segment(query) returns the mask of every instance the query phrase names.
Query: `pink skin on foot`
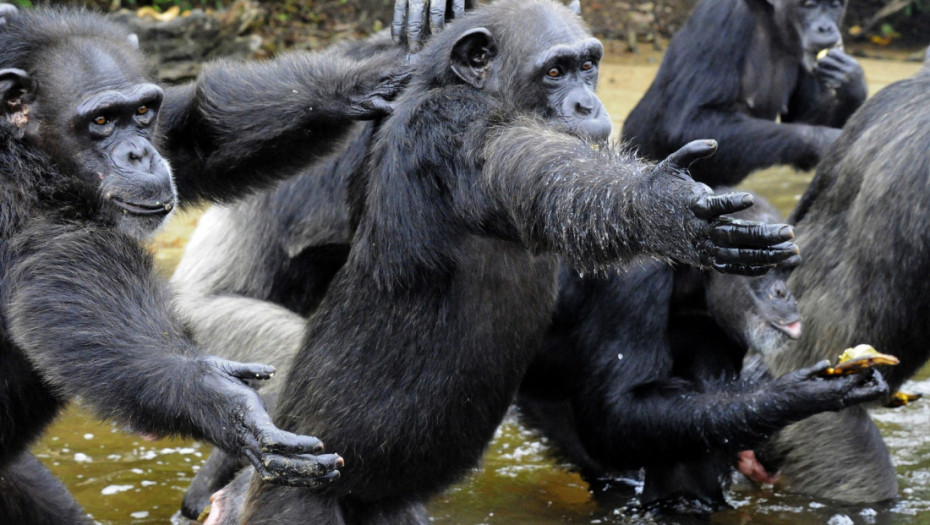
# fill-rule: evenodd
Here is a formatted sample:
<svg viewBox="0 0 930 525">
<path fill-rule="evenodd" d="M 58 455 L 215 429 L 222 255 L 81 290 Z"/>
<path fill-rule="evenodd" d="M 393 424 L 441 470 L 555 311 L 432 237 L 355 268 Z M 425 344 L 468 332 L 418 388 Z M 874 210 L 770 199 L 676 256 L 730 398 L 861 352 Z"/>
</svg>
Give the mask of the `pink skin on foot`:
<svg viewBox="0 0 930 525">
<path fill-rule="evenodd" d="M 738 459 L 737 469 L 743 474 L 752 480 L 760 484 L 773 484 L 777 482 L 780 477 L 778 473 L 770 474 L 762 465 L 758 460 L 752 450 L 746 450 L 738 453 Z"/>
</svg>

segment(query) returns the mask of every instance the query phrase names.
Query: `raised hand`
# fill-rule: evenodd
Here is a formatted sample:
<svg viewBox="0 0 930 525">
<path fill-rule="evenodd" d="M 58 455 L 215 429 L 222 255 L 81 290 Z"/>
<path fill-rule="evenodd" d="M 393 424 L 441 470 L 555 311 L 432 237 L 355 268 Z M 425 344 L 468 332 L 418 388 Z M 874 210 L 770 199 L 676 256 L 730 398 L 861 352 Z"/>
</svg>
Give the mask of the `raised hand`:
<svg viewBox="0 0 930 525">
<path fill-rule="evenodd" d="M 395 42 L 399 44 L 406 44 L 411 53 L 418 51 L 423 45 L 431 34 L 440 32 L 447 21 L 462 17 L 466 10 L 473 8 L 476 4 L 475 0 L 452 0 L 447 11 L 447 2 L 443 0 L 395 0 L 394 17 L 392 25 L 392 35 Z"/>
<path fill-rule="evenodd" d="M 245 383 L 254 380 L 268 380 L 274 373 L 274 368 L 268 365 L 239 363 L 215 357 L 207 357 L 202 360 L 207 369 L 204 379 L 205 387 L 217 393 L 223 401 L 214 408 L 223 412 L 221 422 L 215 430 L 221 435 L 207 436 L 231 454 L 237 454 L 249 461 L 264 481 L 284 485 L 319 488 L 338 478 L 339 474 L 337 469 L 343 465 L 343 459 L 335 454 L 323 454 L 323 444 L 318 438 L 297 435 L 281 430 L 274 426 L 258 394 Z"/>
</svg>

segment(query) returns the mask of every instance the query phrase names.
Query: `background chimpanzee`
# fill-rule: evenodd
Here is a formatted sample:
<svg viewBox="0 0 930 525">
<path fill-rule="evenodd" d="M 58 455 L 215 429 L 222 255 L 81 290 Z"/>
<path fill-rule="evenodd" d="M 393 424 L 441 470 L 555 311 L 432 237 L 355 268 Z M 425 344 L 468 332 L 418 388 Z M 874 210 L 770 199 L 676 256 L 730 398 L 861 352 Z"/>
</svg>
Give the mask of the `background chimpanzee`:
<svg viewBox="0 0 930 525">
<path fill-rule="evenodd" d="M 237 67 L 221 63 L 208 68 L 196 84 L 164 91 L 147 81 L 147 70 L 126 33 L 92 14 L 60 10 L 14 13 L 6 8 L 0 34 L 0 229 L 0 327 L 0 479 L 0 521 L 7 523 L 81 522 L 87 519 L 58 483 L 25 450 L 71 397 L 79 396 L 101 416 L 120 421 L 136 431 L 154 435 L 183 434 L 207 440 L 249 461 L 267 480 L 318 487 L 337 476 L 338 455 L 312 456 L 322 450 L 319 440 L 277 430 L 245 380 L 268 378 L 273 368 L 201 356 L 185 327 L 177 321 L 169 292 L 153 276 L 151 258 L 137 241 L 162 224 L 179 199 L 228 198 L 284 175 L 330 150 L 351 126 L 351 118 L 380 116 L 390 107 L 383 97 L 393 95 L 398 78 L 387 78 L 401 51 L 391 60 L 350 61 L 338 54 L 294 55 L 260 65 Z M 176 180 L 152 143 L 156 142 L 174 163 Z M 253 100 L 258 92 L 269 100 Z"/>
<path fill-rule="evenodd" d="M 900 358 L 902 364 L 882 370 L 893 392 L 928 360 L 930 283 L 926 277 L 930 268 L 927 201 L 930 166 L 927 129 L 930 124 L 930 64 L 926 64 L 914 77 L 892 84 L 873 96 L 848 123 L 834 147 L 829 150 L 791 219 L 797 222 L 805 260 L 790 278 L 790 285 L 796 294 L 806 330 L 796 344 L 789 345 L 767 360 L 772 372 L 825 358 L 836 358 L 836 349 L 864 342 Z M 865 503 L 895 498 L 897 491 L 895 471 L 879 432 L 863 407 L 855 407 L 836 415 L 815 416 L 783 430 L 760 457 L 772 469 L 780 469 L 782 482 L 788 490 L 850 502 Z"/>
<path fill-rule="evenodd" d="M 751 277 L 704 272 L 688 266 L 672 267 L 643 259 L 618 271 L 583 277 L 567 266 L 561 269 L 559 300 L 548 335 L 525 376 L 517 400 L 525 420 L 555 442 L 557 452 L 576 464 L 599 495 L 619 477 L 629 477 L 627 470 L 646 467 L 646 482 L 641 499 L 645 505 L 666 507 L 678 512 L 706 513 L 726 506 L 723 491 L 737 452 L 759 444 L 775 430 L 815 412 L 840 409 L 848 399 L 873 399 L 883 391 L 881 379 L 857 378 L 847 384 L 849 398 L 836 396 L 836 385 L 811 380 L 818 368 L 795 371 L 774 381 L 754 382 L 738 380 L 747 348 L 768 352 L 801 333 L 796 303 L 785 283 L 788 268 L 779 268 L 763 276 Z M 740 218 L 772 222 L 782 220 L 772 207 L 757 198 L 755 206 L 736 215 Z"/>
<path fill-rule="evenodd" d="M 476 462 L 512 400 L 527 365 L 536 353 L 555 304 L 557 253 L 579 267 L 590 268 L 644 254 L 706 267 L 757 273 L 795 254 L 785 226 L 723 220 L 718 216 L 750 205 L 748 195 L 714 196 L 688 178 L 680 167 L 714 150 L 711 142 L 694 143 L 656 167 L 603 144 L 597 149 L 574 133 L 606 137 L 609 127 L 594 91 L 602 48 L 567 8 L 548 1 L 504 1 L 479 9 L 447 27 L 423 48 L 412 82 L 373 139 L 367 171 L 350 183 L 350 224 L 357 225 L 347 262 L 337 273 L 307 327 L 304 340 L 278 404 L 277 421 L 289 429 L 312 428 L 347 456 L 344 474 L 321 493 L 278 489 L 253 478 L 241 520 L 248 523 L 423 522 L 422 501 L 468 471 Z M 219 509 L 229 511 L 222 522 L 239 521 L 222 496 Z"/>
<path fill-rule="evenodd" d="M 812 169 L 839 133 L 839 129 L 866 97 L 867 91 L 861 66 L 841 49 L 840 25 L 845 11 L 845 0 L 702 0 L 670 43 L 658 73 L 648 91 L 626 119 L 622 136 L 648 158 L 659 160 L 695 138 L 715 138 L 721 147 L 715 156 L 695 164 L 690 171 L 695 179 L 715 186 L 736 184 L 754 170 L 784 163 L 802 169 Z M 824 58 L 817 60 L 818 51 L 830 49 Z"/>
</svg>

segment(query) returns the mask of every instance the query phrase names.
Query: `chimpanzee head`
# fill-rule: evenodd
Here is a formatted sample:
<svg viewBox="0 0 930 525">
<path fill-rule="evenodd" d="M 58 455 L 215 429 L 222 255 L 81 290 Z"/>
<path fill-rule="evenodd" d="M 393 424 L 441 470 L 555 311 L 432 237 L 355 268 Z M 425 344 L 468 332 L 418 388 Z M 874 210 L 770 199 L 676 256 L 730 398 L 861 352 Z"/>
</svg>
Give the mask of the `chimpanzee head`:
<svg viewBox="0 0 930 525">
<path fill-rule="evenodd" d="M 151 83 L 132 35 L 120 31 L 96 16 L 88 13 L 63 17 L 52 11 L 27 11 L 8 17 L 0 32 L 0 124 L 26 147 L 42 153 L 74 184 L 95 189 L 101 213 L 112 217 L 123 231 L 140 238 L 147 236 L 162 224 L 175 205 L 175 191 L 169 167 L 152 145 L 152 134 L 163 93 L 159 87 Z"/>
<path fill-rule="evenodd" d="M 579 135 L 597 139 L 606 139 L 611 131 L 610 117 L 596 94 L 599 62 L 603 54 L 603 46 L 590 32 L 578 15 L 576 2 L 571 9 L 550 0 L 500 0 L 453 22 L 448 28 L 434 38 L 437 42 L 429 45 L 424 63 L 446 69 L 435 73 L 437 78 L 464 83 L 500 99 L 504 106 L 532 112 L 552 122 L 554 126 Z"/>
<path fill-rule="evenodd" d="M 752 7 L 764 9 L 774 25 L 773 29 L 787 49 L 794 50 L 802 57 L 802 64 L 808 71 L 812 71 L 817 62 L 817 54 L 822 50 L 832 48 L 841 44 L 840 27 L 846 10 L 846 0 L 748 0 Z"/>
<path fill-rule="evenodd" d="M 706 298 L 708 310 L 712 316 L 731 338 L 742 343 L 751 350 L 765 354 L 769 354 L 780 349 L 788 339 L 799 339 L 801 332 L 801 321 L 795 298 L 786 284 L 791 271 L 800 263 L 800 255 L 788 260 L 764 275 L 753 277 L 707 272 Z M 755 195 L 753 207 L 731 215 L 737 219 L 772 223 L 783 222 L 780 214 L 763 198 Z M 722 193 L 730 190 L 721 188 L 716 190 Z"/>
</svg>

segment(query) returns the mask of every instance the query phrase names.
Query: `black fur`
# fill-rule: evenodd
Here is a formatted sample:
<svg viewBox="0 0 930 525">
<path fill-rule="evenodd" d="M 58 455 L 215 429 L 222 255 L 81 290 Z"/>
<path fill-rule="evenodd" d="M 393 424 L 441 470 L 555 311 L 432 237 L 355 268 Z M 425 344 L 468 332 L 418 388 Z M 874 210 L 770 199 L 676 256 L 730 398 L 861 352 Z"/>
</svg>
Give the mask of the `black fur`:
<svg viewBox="0 0 930 525">
<path fill-rule="evenodd" d="M 694 179 L 713 185 L 735 185 L 753 170 L 784 163 L 802 169 L 812 169 L 838 134 L 840 128 L 865 98 L 867 91 L 861 67 L 838 48 L 817 63 L 813 57 L 821 48 L 832 48 L 838 41 L 844 7 L 834 8 L 829 0 L 819 0 L 817 10 L 824 9 L 820 18 L 810 16 L 817 13 L 794 0 L 702 0 L 670 43 L 653 84 L 624 122 L 623 137 L 643 155 L 655 161 L 665 157 L 686 143 L 697 138 L 714 138 L 721 144 L 717 154 L 692 166 Z M 832 26 L 832 33 L 819 28 Z"/>
<path fill-rule="evenodd" d="M 927 234 L 925 199 L 930 169 L 926 131 L 930 125 L 930 68 L 927 64 L 914 77 L 894 83 L 876 94 L 852 117 L 838 140 L 828 153 L 791 218 L 797 222 L 805 259 L 789 282 L 797 296 L 806 331 L 796 345 L 789 345 L 768 361 L 775 373 L 794 363 L 805 363 L 836 356 L 847 347 L 866 342 L 881 351 L 898 356 L 902 364 L 882 370 L 893 392 L 927 363 L 930 326 L 926 321 L 930 306 L 930 283 L 925 276 L 930 269 L 930 238 Z M 833 417 L 815 417 L 788 428 L 769 446 L 766 457 L 772 468 L 780 468 L 787 489 L 817 496 L 862 504 L 894 498 L 898 492 L 895 473 L 889 454 L 865 409 L 852 409 Z"/>
<path fill-rule="evenodd" d="M 760 444 L 774 431 L 814 413 L 876 398 L 883 393 L 881 380 L 850 376 L 843 382 L 825 381 L 806 371 L 795 371 L 776 380 L 740 381 L 740 371 L 747 349 L 768 353 L 790 339 L 783 327 L 799 319 L 793 298 L 784 285 L 785 269 L 754 277 L 699 273 L 690 267 L 671 268 L 654 262 L 638 261 L 619 271 L 600 276 L 582 276 L 568 267 L 561 270 L 559 300 L 548 335 L 522 383 L 517 402 L 530 423 L 544 431 L 596 486 L 625 470 L 647 468 L 642 502 L 680 512 L 704 513 L 727 506 L 721 489 L 738 452 Z M 772 207 L 758 205 L 740 214 L 743 219 L 780 221 Z"/>
<path fill-rule="evenodd" d="M 707 197 L 706 189 L 687 178 L 678 165 L 712 150 L 700 143 L 660 166 L 644 163 L 613 147 L 598 147 L 553 128 L 565 124 L 549 105 L 533 59 L 557 43 L 572 45 L 589 35 L 569 10 L 546 1 L 504 1 L 478 10 L 446 28 L 423 49 L 411 84 L 374 138 L 367 171 L 360 172 L 349 185 L 350 223 L 355 233 L 346 265 L 339 270 L 310 321 L 278 408 L 277 422 L 292 429 L 313 428 L 347 456 L 346 473 L 321 495 L 304 491 L 280 490 L 254 480 L 242 520 L 249 523 L 315 522 L 400 523 L 423 521 L 420 503 L 464 474 L 475 464 L 510 403 L 527 365 L 537 349 L 556 301 L 556 252 L 587 268 L 597 268 L 641 254 L 756 273 L 793 254 L 793 248 L 741 252 L 745 258 L 729 259 L 729 248 L 711 246 L 724 238 L 759 246 L 781 243 L 789 232 L 781 227 L 721 223 L 716 216 L 748 204 L 742 196 Z M 452 51 L 464 42 L 474 46 L 469 62 L 456 63 Z M 221 497 L 219 507 L 229 511 L 223 522 L 239 519 Z M 476 69 L 461 76 L 463 66 Z"/>
<path fill-rule="evenodd" d="M 162 222 L 174 199 L 166 167 L 148 141 L 153 139 L 173 162 L 182 200 L 231 198 L 291 173 L 291 166 L 303 166 L 340 142 L 354 118 L 379 116 L 389 109 L 385 100 L 403 79 L 389 74 L 398 57 L 383 61 L 332 59 L 325 55 L 293 55 L 257 66 L 214 65 L 193 86 L 171 89 L 162 103 L 159 88 L 146 83 L 148 69 L 129 43 L 129 35 L 96 15 L 65 9 L 14 13 L 0 29 L 0 250 L 0 476 L 6 482 L 48 486 L 48 505 L 61 500 L 61 509 L 48 508 L 45 515 L 73 514 L 74 502 L 58 495 L 45 473 L 23 474 L 24 451 L 71 398 L 79 397 L 100 416 L 152 435 L 178 434 L 204 439 L 252 463 L 270 480 L 310 486 L 321 484 L 339 463 L 336 455 L 311 456 L 321 450 L 319 440 L 276 430 L 246 380 L 266 378 L 273 369 L 202 356 L 175 312 L 172 295 L 153 274 L 151 257 L 137 239 Z M 22 503 L 22 490 L 0 491 L 0 514 L 10 523 L 43 523 L 46 516 Z M 157 195 L 166 190 L 170 199 L 138 215 L 112 197 Z M 101 124 L 87 123 L 79 108 L 97 113 L 100 101 Z M 145 112 L 131 96 L 141 86 L 146 94 Z M 164 116 L 155 133 L 150 132 L 155 110 Z M 296 152 L 284 157 L 277 148 L 285 143 Z M 254 97 L 265 93 L 277 106 Z M 273 171 L 250 170 L 259 164 Z"/>
</svg>

